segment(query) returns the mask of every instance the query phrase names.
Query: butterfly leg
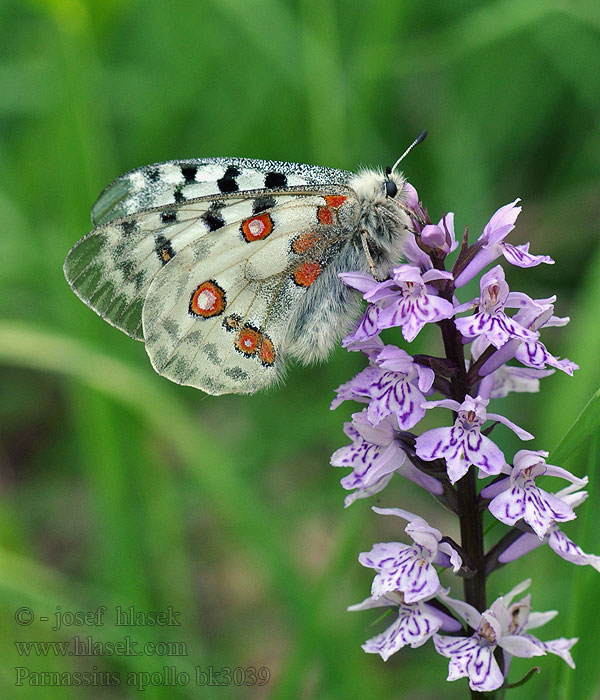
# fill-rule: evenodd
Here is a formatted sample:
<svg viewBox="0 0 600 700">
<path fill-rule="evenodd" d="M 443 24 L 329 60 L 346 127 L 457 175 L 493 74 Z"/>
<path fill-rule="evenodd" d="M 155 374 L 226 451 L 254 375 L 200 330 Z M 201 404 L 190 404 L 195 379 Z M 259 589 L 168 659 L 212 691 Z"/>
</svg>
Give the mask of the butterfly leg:
<svg viewBox="0 0 600 700">
<path fill-rule="evenodd" d="M 402 203 L 392 198 L 391 203 L 406 213 L 413 220 L 418 222 L 421 226 L 425 226 L 426 222 L 421 216 L 421 215 L 411 209 Z"/>
<path fill-rule="evenodd" d="M 364 253 L 372 275 L 376 281 L 383 281 L 377 276 L 375 265 L 371 253 L 369 249 L 367 240 L 368 232 L 364 230 L 361 233 L 360 238 Z"/>
</svg>

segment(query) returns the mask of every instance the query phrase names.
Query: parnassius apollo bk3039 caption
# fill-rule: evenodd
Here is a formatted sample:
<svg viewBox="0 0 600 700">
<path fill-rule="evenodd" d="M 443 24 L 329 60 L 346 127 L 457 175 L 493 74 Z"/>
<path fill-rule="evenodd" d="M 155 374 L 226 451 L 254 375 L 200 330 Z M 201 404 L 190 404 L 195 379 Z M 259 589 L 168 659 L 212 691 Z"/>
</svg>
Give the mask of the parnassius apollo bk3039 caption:
<svg viewBox="0 0 600 700">
<path fill-rule="evenodd" d="M 210 394 L 253 393 L 281 378 L 288 357 L 307 363 L 324 358 L 361 312 L 361 295 L 343 284 L 339 272 L 371 272 L 380 279 L 387 277 L 390 267 L 402 260 L 405 241 L 414 229 L 409 206 L 411 187 L 397 170 L 353 172 L 292 163 L 235 158 L 207 158 L 166 162 L 142 167 L 121 175 L 104 190 L 91 211 L 95 228 L 71 248 L 64 265 L 65 276 L 75 293 L 101 317 L 136 340 L 143 340 L 154 370 L 175 382 L 193 386 Z"/>
</svg>

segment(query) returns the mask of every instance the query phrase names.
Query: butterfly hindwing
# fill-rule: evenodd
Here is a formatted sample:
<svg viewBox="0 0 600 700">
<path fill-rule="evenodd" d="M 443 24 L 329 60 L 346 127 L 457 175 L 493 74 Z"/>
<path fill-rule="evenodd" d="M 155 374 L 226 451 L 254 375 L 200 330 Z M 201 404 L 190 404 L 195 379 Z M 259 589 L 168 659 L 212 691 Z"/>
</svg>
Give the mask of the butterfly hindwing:
<svg viewBox="0 0 600 700">
<path fill-rule="evenodd" d="M 100 225 L 114 219 L 153 208 L 171 204 L 179 204 L 194 199 L 259 189 L 282 191 L 292 186 L 347 183 L 353 173 L 341 170 L 286 162 L 239 158 L 206 158 L 172 161 L 145 166 L 128 172 L 118 177 L 102 192 L 92 210 L 92 219 L 95 225 Z"/>
<path fill-rule="evenodd" d="M 331 221 L 319 222 L 319 214 L 327 201 L 323 195 L 280 195 L 271 209 L 225 227 L 220 233 L 209 257 L 198 255 L 197 244 L 191 244 L 158 273 L 149 288 L 143 311 L 143 326 L 146 348 L 155 369 L 161 374 L 176 382 L 197 387 L 211 394 L 232 393 L 252 393 L 275 380 L 282 370 L 285 356 L 284 342 L 294 310 L 328 263 L 333 249 L 341 244 L 340 228 Z"/>
</svg>

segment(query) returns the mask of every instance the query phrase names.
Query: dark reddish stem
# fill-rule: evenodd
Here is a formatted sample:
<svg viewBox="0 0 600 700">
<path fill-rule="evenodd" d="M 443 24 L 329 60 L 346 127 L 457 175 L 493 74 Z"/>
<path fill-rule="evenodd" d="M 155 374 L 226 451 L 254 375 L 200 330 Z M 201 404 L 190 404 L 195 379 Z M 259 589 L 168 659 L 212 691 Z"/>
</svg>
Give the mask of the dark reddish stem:
<svg viewBox="0 0 600 700">
<path fill-rule="evenodd" d="M 463 578 L 465 600 L 482 613 L 486 608 L 486 576 L 482 518 L 482 512 L 479 508 L 475 471 L 472 465 L 465 476 L 457 482 L 456 488 L 458 497 L 458 512 L 460 523 L 461 545 L 468 555 L 475 570 L 473 576 Z M 450 378 L 450 396 L 459 403 L 463 402 L 471 389 L 466 370 L 462 337 L 452 319 L 447 319 L 439 323 L 447 359 L 455 365 L 456 371 Z M 440 291 L 440 296 L 452 301 L 454 290 L 453 285 L 448 285 Z M 495 693 L 480 693 L 470 689 L 470 697 L 474 699 L 495 698 Z"/>
</svg>

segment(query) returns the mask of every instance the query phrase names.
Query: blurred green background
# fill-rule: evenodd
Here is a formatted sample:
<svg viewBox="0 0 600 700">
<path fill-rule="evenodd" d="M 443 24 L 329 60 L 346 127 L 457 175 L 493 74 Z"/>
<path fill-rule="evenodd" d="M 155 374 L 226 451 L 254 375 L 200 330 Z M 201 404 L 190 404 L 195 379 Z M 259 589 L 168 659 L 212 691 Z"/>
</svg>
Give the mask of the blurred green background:
<svg viewBox="0 0 600 700">
<path fill-rule="evenodd" d="M 465 681 L 446 684 L 447 662 L 427 647 L 400 652 L 386 663 L 361 651 L 360 643 L 380 630 L 376 613 L 347 613 L 345 607 L 367 597 L 372 576 L 355 559 L 375 541 L 401 537 L 399 525 L 374 515 L 367 500 L 344 510 L 339 471 L 328 466 L 330 452 L 346 443 L 341 427 L 354 408 L 327 409 L 335 387 L 363 367 L 363 359 L 339 350 L 325 366 L 291 369 L 286 385 L 254 397 L 213 397 L 171 384 L 153 372 L 142 347 L 101 320 L 76 298 L 63 279 L 62 262 L 70 246 L 90 229 L 89 210 L 100 190 L 123 170 L 175 158 L 228 155 L 306 162 L 344 168 L 391 164 L 422 128 L 430 136 L 403 164 L 435 221 L 447 210 L 456 211 L 457 233 L 468 223 L 475 236 L 495 209 L 520 195 L 525 206 L 511 242 L 532 241 L 532 252 L 552 254 L 557 265 L 506 272 L 511 286 L 538 298 L 558 294 L 557 314 L 572 316 L 571 326 L 546 333 L 549 349 L 582 365 L 574 380 L 560 373 L 544 381 L 541 395 L 519 395 L 495 407 L 538 436 L 532 449 L 552 449 L 600 383 L 600 272 L 598 240 L 600 149 L 600 9 L 596 0 L 455 2 L 304 0 L 143 0 L 0 0 L 0 373 L 2 384 L 0 412 L 0 681 L 6 698 L 135 698 L 141 693 L 126 684 L 127 675 L 173 667 L 192 676 L 189 687 L 149 686 L 143 698 L 420 699 L 468 697 Z M 537 660 L 544 672 L 508 697 L 598 698 L 599 573 L 566 563 L 542 548 L 491 577 L 490 598 L 532 575 L 534 610 L 561 610 L 539 637 L 578 636 L 575 673 L 554 656 Z M 188 656 L 19 657 L 12 642 L 68 640 L 76 634 L 100 641 L 185 642 Z M 15 687 L 16 665 L 35 671 L 113 670 L 124 679 L 119 687 Z M 598 502 L 594 452 L 583 449 L 563 465 L 578 474 L 591 473 L 591 497 L 567 532 L 587 551 L 600 552 L 600 533 L 593 523 Z M 272 679 L 264 687 L 204 687 L 194 684 L 194 667 L 269 667 Z M 457 526 L 425 495 L 398 479 L 381 496 L 381 504 L 407 507 L 455 535 Z M 180 611 L 181 627 L 114 628 L 114 606 Z M 50 630 L 55 611 L 93 610 L 107 605 L 104 626 Z M 413 351 L 436 352 L 437 335 L 435 327 L 420 334 Z M 13 612 L 25 605 L 37 616 L 31 626 L 17 626 Z M 508 455 L 520 448 L 501 427 L 497 436 Z M 534 664 L 514 662 L 513 681 Z"/>
</svg>

